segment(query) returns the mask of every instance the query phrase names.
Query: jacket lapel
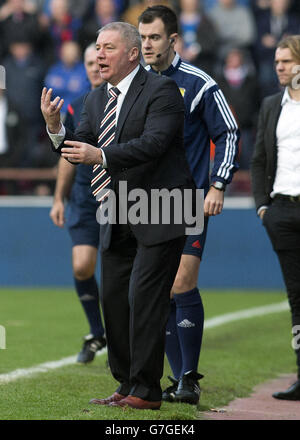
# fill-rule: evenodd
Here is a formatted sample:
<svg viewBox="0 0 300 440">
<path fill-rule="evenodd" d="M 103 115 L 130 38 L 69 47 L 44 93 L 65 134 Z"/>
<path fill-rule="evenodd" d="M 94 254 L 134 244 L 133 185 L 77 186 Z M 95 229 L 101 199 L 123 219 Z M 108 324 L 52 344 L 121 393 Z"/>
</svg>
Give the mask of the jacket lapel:
<svg viewBox="0 0 300 440">
<path fill-rule="evenodd" d="M 273 139 L 272 140 L 268 145 L 271 158 L 274 165 L 276 166 L 277 158 L 277 147 L 276 130 L 279 118 L 282 108 L 281 104 L 283 95 L 283 93 L 282 93 L 280 94 L 279 94 L 275 102 L 273 100 L 272 106 L 270 110 L 270 114 L 267 135 L 269 140 Z"/>
<path fill-rule="evenodd" d="M 146 72 L 144 68 L 140 64 L 140 68 L 132 81 L 124 100 L 122 105 L 118 119 L 117 127 L 115 137 L 115 142 L 118 142 L 124 124 L 126 120 L 128 114 L 134 103 L 139 95 L 143 89 L 143 86 L 146 80 Z"/>
<path fill-rule="evenodd" d="M 270 129 L 273 136 L 273 143 L 276 147 L 276 130 L 278 122 L 282 107 L 281 105 L 283 94 L 280 94 L 272 107 L 271 111 L 270 124 Z"/>
</svg>

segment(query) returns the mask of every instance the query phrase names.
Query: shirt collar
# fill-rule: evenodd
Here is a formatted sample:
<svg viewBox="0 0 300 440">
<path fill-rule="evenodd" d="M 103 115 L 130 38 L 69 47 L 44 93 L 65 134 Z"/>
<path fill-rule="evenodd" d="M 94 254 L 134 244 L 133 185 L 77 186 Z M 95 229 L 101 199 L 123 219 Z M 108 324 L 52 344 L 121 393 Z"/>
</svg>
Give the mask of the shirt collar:
<svg viewBox="0 0 300 440">
<path fill-rule="evenodd" d="M 291 98 L 288 91 L 288 87 L 286 87 L 282 98 L 281 105 L 283 106 L 287 103 L 291 103 L 293 104 L 300 105 L 300 101 L 296 101 Z"/>
<path fill-rule="evenodd" d="M 113 87 L 117 87 L 121 93 L 121 94 L 126 95 L 127 92 L 130 86 L 132 81 L 139 70 L 140 66 L 139 64 L 133 71 L 132 71 L 115 86 L 109 83 L 107 83 L 107 92 Z"/>
<path fill-rule="evenodd" d="M 176 52 L 175 55 L 171 64 L 166 70 L 158 72 L 151 67 L 153 66 L 150 66 L 150 70 L 155 73 L 159 73 L 167 76 L 171 74 L 173 72 L 177 70 L 181 62 L 181 58 L 180 57 Z"/>
</svg>

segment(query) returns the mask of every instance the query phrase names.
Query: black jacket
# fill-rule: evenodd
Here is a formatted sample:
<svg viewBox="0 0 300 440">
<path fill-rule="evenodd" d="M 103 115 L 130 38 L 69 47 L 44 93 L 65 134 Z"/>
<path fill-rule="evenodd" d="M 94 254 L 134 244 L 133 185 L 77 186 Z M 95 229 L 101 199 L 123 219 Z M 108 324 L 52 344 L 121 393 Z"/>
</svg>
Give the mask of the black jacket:
<svg viewBox="0 0 300 440">
<path fill-rule="evenodd" d="M 176 83 L 167 77 L 153 74 L 140 67 L 130 86 L 120 111 L 114 143 L 105 147 L 105 155 L 109 172 L 112 179 L 112 187 L 117 193 L 119 181 L 127 181 L 128 192 L 137 188 L 144 190 L 150 201 L 150 193 L 152 189 L 195 188 L 185 155 L 183 143 L 184 103 Z M 66 139 L 82 141 L 97 146 L 101 121 L 106 103 L 108 99 L 106 83 L 94 90 L 87 96 L 78 129 L 73 133 L 66 130 Z M 176 238 L 185 234 L 185 223 L 175 224 L 171 214 L 171 224 L 163 224 L 160 218 L 159 224 L 130 224 L 133 233 L 139 242 L 147 246 L 156 244 Z M 100 227 L 101 245 L 104 250 L 109 245 L 111 230 Z"/>
<path fill-rule="evenodd" d="M 281 104 L 283 93 L 281 92 L 264 99 L 259 116 L 257 132 L 254 154 L 251 163 L 251 172 L 253 193 L 257 210 L 261 206 L 270 204 L 271 200 L 270 194 L 272 191 L 275 178 L 277 163 L 277 153 L 276 130 L 278 121 L 282 108 Z"/>
</svg>

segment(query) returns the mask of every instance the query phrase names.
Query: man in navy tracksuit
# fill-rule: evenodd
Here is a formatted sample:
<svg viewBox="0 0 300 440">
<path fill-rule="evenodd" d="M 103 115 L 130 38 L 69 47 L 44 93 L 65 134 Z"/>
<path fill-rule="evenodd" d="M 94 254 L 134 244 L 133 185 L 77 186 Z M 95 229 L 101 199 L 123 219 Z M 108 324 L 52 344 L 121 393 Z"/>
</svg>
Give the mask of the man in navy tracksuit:
<svg viewBox="0 0 300 440">
<path fill-rule="evenodd" d="M 234 173 L 238 167 L 236 161 L 238 151 L 239 131 L 235 120 L 221 91 L 215 81 L 203 71 L 183 61 L 174 50 L 178 35 L 176 14 L 166 6 L 153 6 L 145 10 L 139 18 L 139 30 L 142 40 L 142 51 L 148 70 L 171 77 L 178 85 L 185 102 L 185 117 L 184 142 L 188 161 L 196 186 L 204 189 L 205 199 L 204 206 L 205 224 L 203 233 L 199 236 L 191 235 L 187 238 L 177 275 L 171 293 L 171 310 L 166 333 L 166 353 L 175 378 L 170 378 L 172 385 L 163 392 L 163 399 L 172 402 L 185 402 L 197 405 L 200 395 L 199 381 L 203 376 L 197 372 L 203 332 L 204 314 L 201 298 L 197 285 L 199 268 L 206 237 L 208 217 L 222 212 L 226 185 L 230 183 Z M 213 168 L 210 173 L 210 139 L 215 145 L 215 156 Z"/>
<path fill-rule="evenodd" d="M 92 166 L 81 164 L 76 166 L 61 157 L 58 166 L 58 173 L 54 197 L 54 202 L 50 214 L 54 224 L 62 228 L 66 222 L 72 242 L 72 257 L 74 280 L 76 290 L 89 324 L 90 332 L 84 339 L 83 347 L 78 356 L 77 362 L 85 364 L 93 360 L 96 352 L 106 346 L 106 340 L 104 336 L 104 330 L 100 313 L 98 286 L 94 275 L 99 247 L 99 225 L 96 219 L 96 212 L 99 205 L 91 192 Z M 100 75 L 95 44 L 91 44 L 85 51 L 84 58 L 86 72 L 93 89 L 102 83 Z M 65 126 L 74 132 L 79 123 L 82 109 L 86 95 L 82 95 L 69 105 L 65 122 Z M 65 218 L 64 199 L 70 194 L 68 203 Z"/>
</svg>

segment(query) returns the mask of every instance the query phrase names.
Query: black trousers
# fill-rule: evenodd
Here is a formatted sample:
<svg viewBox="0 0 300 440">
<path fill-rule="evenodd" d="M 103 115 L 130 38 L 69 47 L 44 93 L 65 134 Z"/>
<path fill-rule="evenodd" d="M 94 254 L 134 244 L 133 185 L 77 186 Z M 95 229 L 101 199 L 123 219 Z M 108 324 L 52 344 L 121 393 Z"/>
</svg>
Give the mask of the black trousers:
<svg viewBox="0 0 300 440">
<path fill-rule="evenodd" d="M 170 291 L 176 275 L 185 241 L 185 236 L 153 246 L 146 247 L 137 242 L 127 225 L 117 225 L 113 227 L 112 243 L 109 249 L 101 253 L 101 296 L 107 341 L 109 366 L 114 377 L 120 384 L 116 391 L 125 395 L 130 394 L 151 401 L 161 401 L 161 393 L 160 380 L 163 374 L 165 343 L 165 330 L 169 314 L 170 300 Z"/>
<path fill-rule="evenodd" d="M 266 228 L 274 249 L 278 257 L 286 287 L 288 299 L 291 311 L 292 327 L 300 325 L 300 202 L 293 202 L 286 198 L 275 198 L 275 200 L 266 212 L 263 219 L 263 223 Z M 297 359 L 298 375 L 300 379 L 300 349 L 295 349 Z"/>
</svg>

